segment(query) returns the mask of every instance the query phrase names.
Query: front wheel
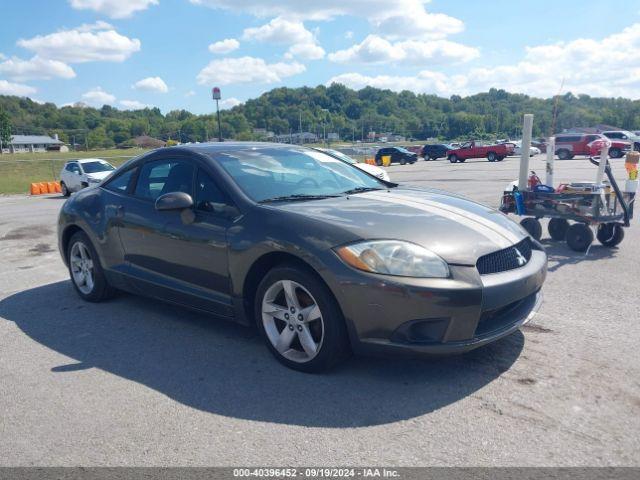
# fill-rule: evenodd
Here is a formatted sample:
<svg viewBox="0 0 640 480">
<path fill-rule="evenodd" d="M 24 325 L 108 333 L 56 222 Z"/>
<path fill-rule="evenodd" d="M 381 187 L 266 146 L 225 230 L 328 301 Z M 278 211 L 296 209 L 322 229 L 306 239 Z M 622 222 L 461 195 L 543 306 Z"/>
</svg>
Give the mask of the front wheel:
<svg viewBox="0 0 640 480">
<path fill-rule="evenodd" d="M 325 285 L 312 273 L 296 266 L 286 266 L 273 268 L 264 278 L 258 287 L 255 300 L 256 321 L 269 349 L 279 362 L 290 368 L 310 373 L 325 371 L 344 359 L 349 355 L 349 344 L 343 316 L 335 298 Z"/>
<path fill-rule="evenodd" d="M 71 193 L 70 191 L 64 182 L 60 182 L 61 192 L 64 197 L 69 197 Z"/>
<path fill-rule="evenodd" d="M 82 299 L 91 302 L 99 302 L 112 297 L 115 293 L 115 289 L 109 285 L 101 265 L 99 257 L 87 235 L 84 232 L 80 231 L 73 235 L 69 242 L 67 254 L 68 266 L 73 286 L 76 291 Z"/>
<path fill-rule="evenodd" d="M 620 158 L 623 156 L 623 153 L 621 149 L 617 148 L 611 148 L 609 151 L 609 155 L 610 157 L 615 159 Z"/>
</svg>

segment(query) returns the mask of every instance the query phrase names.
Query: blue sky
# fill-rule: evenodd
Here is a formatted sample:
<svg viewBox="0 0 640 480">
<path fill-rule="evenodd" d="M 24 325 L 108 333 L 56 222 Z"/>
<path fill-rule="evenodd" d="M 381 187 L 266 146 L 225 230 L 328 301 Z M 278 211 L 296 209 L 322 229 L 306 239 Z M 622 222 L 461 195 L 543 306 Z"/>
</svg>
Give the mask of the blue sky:
<svg viewBox="0 0 640 480">
<path fill-rule="evenodd" d="M 355 89 L 366 85 L 447 96 L 454 94 L 466 95 L 496 87 L 543 97 L 555 95 L 564 79 L 563 91 L 601 96 L 640 97 L 640 1 L 618 0 L 613 8 L 605 1 L 509 1 L 475 2 L 456 0 L 383 0 L 277 0 L 66 0 L 48 1 L 25 0 L 5 2 L 0 40 L 0 94 L 17 94 L 62 105 L 80 101 L 97 107 L 106 102 L 120 109 L 159 106 L 164 112 L 181 107 L 199 113 L 211 111 L 210 87 L 220 85 L 226 108 L 279 86 L 313 86 L 338 81 Z"/>
</svg>

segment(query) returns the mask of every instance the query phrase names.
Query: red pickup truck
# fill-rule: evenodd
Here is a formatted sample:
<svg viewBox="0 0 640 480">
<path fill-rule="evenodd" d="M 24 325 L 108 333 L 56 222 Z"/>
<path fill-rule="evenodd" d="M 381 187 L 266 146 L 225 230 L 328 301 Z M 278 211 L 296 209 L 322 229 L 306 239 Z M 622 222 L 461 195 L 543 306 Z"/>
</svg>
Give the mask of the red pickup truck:
<svg viewBox="0 0 640 480">
<path fill-rule="evenodd" d="M 470 158 L 487 158 L 489 162 L 501 161 L 507 156 L 512 155 L 515 147 L 515 145 L 511 143 L 496 144 L 488 145 L 483 145 L 478 142 L 472 141 L 464 143 L 460 148 L 447 151 L 447 157 L 451 163 L 463 163 Z"/>
<path fill-rule="evenodd" d="M 574 134 L 559 134 L 555 135 L 555 154 L 562 160 L 572 159 L 576 155 L 580 155 L 589 156 L 591 152 L 590 145 L 593 141 L 600 140 L 605 141 L 609 140 L 611 144 L 608 155 L 612 158 L 620 158 L 631 149 L 631 142 L 609 139 L 603 135 L 599 134 L 584 134 L 576 133 Z"/>
</svg>

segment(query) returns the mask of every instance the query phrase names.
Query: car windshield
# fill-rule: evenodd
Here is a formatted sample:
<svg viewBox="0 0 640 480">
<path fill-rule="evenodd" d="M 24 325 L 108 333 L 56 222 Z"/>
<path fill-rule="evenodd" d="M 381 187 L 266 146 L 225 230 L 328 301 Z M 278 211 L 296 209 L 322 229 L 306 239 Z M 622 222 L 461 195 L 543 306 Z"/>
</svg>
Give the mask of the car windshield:
<svg viewBox="0 0 640 480">
<path fill-rule="evenodd" d="M 402 147 L 396 147 L 396 150 L 401 152 L 404 153 L 412 153 L 410 152 L 406 149 Z"/>
<path fill-rule="evenodd" d="M 86 174 L 96 173 L 115 170 L 115 167 L 105 161 L 93 161 L 89 162 L 82 162 L 82 168 Z"/>
<path fill-rule="evenodd" d="M 260 202 L 337 196 L 364 191 L 388 188 L 386 184 L 350 165 L 319 151 L 295 148 L 258 148 L 260 147 L 222 153 L 215 153 L 211 156 L 224 168 L 246 194 L 256 202 Z"/>
<path fill-rule="evenodd" d="M 350 164 L 353 164 L 358 163 L 354 159 L 343 153 L 339 151 L 331 149 L 329 149 L 325 152 L 344 161 Z"/>
</svg>

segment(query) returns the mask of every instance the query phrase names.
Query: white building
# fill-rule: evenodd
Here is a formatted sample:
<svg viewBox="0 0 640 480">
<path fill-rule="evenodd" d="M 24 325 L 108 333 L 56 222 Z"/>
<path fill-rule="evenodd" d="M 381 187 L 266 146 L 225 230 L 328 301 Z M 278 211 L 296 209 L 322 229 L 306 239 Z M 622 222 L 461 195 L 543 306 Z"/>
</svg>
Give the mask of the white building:
<svg viewBox="0 0 640 480">
<path fill-rule="evenodd" d="M 53 138 L 48 136 L 38 135 L 13 135 L 11 138 L 11 143 L 8 145 L 2 145 L 2 153 L 17 153 L 40 152 L 44 152 L 52 149 L 61 150 L 65 148 L 62 142 L 58 139 L 58 135 L 56 133 Z"/>
</svg>

